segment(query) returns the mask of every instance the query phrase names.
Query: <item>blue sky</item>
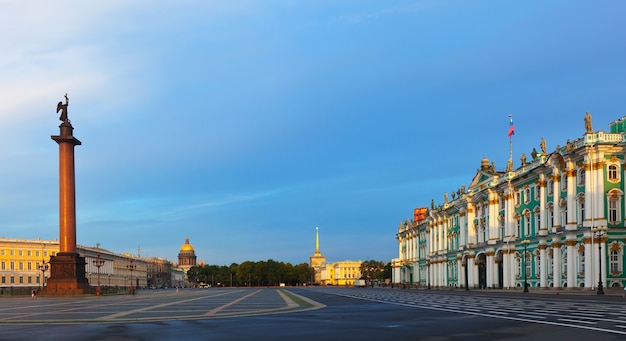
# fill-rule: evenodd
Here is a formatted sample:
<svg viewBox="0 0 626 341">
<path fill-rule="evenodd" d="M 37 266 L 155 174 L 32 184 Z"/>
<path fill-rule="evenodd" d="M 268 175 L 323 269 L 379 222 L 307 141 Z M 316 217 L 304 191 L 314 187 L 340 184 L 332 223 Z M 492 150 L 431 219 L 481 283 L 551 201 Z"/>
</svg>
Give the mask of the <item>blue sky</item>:
<svg viewBox="0 0 626 341">
<path fill-rule="evenodd" d="M 399 255 L 395 236 L 399 222 L 412 216 L 412 208 L 443 202 L 443 194 L 470 182 L 485 155 L 502 171 L 509 156 L 508 115 L 512 113 L 516 128 L 513 144 L 514 161 L 531 152 L 545 135 L 549 151 L 584 134 L 584 112 L 592 112 L 594 129 L 607 131 L 609 123 L 626 115 L 625 1 L 198 1 L 158 2 L 0 1 L 3 11 L 0 40 L 0 111 L 4 142 L 0 146 L 0 237 L 58 239 L 58 146 L 49 136 L 59 134 L 56 104 L 68 92 L 74 135 L 84 143 L 76 149 L 77 240 L 80 245 L 96 245 L 120 253 L 129 252 L 175 259 L 187 235 L 199 259 L 214 265 L 270 259 L 294 263 L 306 262 L 315 249 L 315 226 L 319 226 L 321 250 L 329 261 L 374 259 L 388 261 Z"/>
</svg>

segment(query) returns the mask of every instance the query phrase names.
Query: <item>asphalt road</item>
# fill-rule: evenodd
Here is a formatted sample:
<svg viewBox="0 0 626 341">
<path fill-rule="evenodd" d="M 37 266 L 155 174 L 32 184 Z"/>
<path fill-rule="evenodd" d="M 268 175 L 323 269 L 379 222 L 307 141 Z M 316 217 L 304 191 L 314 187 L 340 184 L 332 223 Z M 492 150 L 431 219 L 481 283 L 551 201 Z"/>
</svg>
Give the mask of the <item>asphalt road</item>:
<svg viewBox="0 0 626 341">
<path fill-rule="evenodd" d="M 526 295 L 501 295 L 492 293 L 423 291 L 357 288 L 255 288 L 213 289 L 160 290 L 140 292 L 135 296 L 85 297 L 63 298 L 41 297 L 36 300 L 28 298 L 2 298 L 0 304 L 0 340 L 280 340 L 503 340 L 613 340 L 626 339 L 626 300 L 614 297 Z"/>
</svg>

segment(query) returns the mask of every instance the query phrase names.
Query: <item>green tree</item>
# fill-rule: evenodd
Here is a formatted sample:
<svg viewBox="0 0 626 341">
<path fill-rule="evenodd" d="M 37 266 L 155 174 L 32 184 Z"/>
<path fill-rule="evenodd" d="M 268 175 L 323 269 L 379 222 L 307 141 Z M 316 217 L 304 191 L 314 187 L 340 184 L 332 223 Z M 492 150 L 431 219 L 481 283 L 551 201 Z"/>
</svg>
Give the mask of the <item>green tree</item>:
<svg viewBox="0 0 626 341">
<path fill-rule="evenodd" d="M 242 284 L 246 286 L 252 286 L 251 282 L 253 273 L 254 273 L 255 263 L 251 261 L 246 261 L 242 263 L 237 267 L 236 276 L 239 282 L 239 284 Z"/>
<path fill-rule="evenodd" d="M 306 283 L 312 283 L 314 279 L 314 275 L 315 273 L 314 269 L 310 267 L 311 266 L 307 263 L 302 263 L 295 266 L 294 271 L 296 276 L 297 282 L 301 284 Z"/>
<path fill-rule="evenodd" d="M 360 267 L 361 275 L 361 279 L 373 280 L 378 279 L 383 280 L 385 275 L 384 272 L 384 264 L 382 261 L 369 260 L 362 262 Z"/>
</svg>

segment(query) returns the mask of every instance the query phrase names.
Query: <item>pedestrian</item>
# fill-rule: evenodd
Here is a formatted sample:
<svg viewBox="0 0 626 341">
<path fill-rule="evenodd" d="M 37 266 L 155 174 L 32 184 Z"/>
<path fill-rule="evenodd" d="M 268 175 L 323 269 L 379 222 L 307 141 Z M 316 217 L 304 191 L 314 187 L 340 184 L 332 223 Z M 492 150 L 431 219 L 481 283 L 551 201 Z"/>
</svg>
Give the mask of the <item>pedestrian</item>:
<svg viewBox="0 0 626 341">
<path fill-rule="evenodd" d="M 31 298 L 33 299 L 37 299 L 37 294 L 35 289 L 33 289 L 31 293 Z"/>
</svg>

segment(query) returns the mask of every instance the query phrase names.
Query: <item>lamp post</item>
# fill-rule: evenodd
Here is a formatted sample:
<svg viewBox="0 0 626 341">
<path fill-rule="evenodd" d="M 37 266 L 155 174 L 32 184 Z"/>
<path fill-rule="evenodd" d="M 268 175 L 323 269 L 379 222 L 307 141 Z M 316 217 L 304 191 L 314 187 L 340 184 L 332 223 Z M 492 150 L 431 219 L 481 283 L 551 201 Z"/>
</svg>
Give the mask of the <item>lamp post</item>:
<svg viewBox="0 0 626 341">
<path fill-rule="evenodd" d="M 126 267 L 130 272 L 130 290 L 133 295 L 134 295 L 133 280 L 132 273 L 136 268 L 136 264 L 133 264 L 133 260 L 131 258 L 130 262 Z"/>
<path fill-rule="evenodd" d="M 530 242 L 528 239 L 526 239 L 520 242 L 524 245 L 523 265 L 524 269 L 524 288 L 523 292 L 529 292 L 528 287 L 527 279 L 528 275 L 526 270 L 527 270 L 526 258 L 527 248 L 527 247 Z"/>
<path fill-rule="evenodd" d="M 468 276 L 469 272 L 468 267 L 468 263 L 469 251 L 465 251 L 465 259 L 464 263 L 465 271 L 465 289 L 466 291 L 469 290 L 469 285 Z"/>
<path fill-rule="evenodd" d="M 42 270 L 42 276 L 40 282 L 40 286 L 43 290 L 43 287 L 45 283 L 45 272 L 48 268 L 49 266 L 42 258 L 42 262 L 38 267 L 41 272 Z"/>
<path fill-rule="evenodd" d="M 593 228 L 592 231 L 595 234 L 598 241 L 599 273 L 599 277 L 597 294 L 600 295 L 604 295 L 603 285 L 602 280 L 602 242 L 601 238 L 607 233 L 608 227 L 604 226 L 600 226 L 602 227 Z"/>
<path fill-rule="evenodd" d="M 96 259 L 93 260 L 93 264 L 97 267 L 97 282 L 96 295 L 99 296 L 101 295 L 100 278 L 100 267 L 104 265 L 105 260 L 103 259 L 101 259 L 100 254 L 98 254 Z"/>
</svg>

